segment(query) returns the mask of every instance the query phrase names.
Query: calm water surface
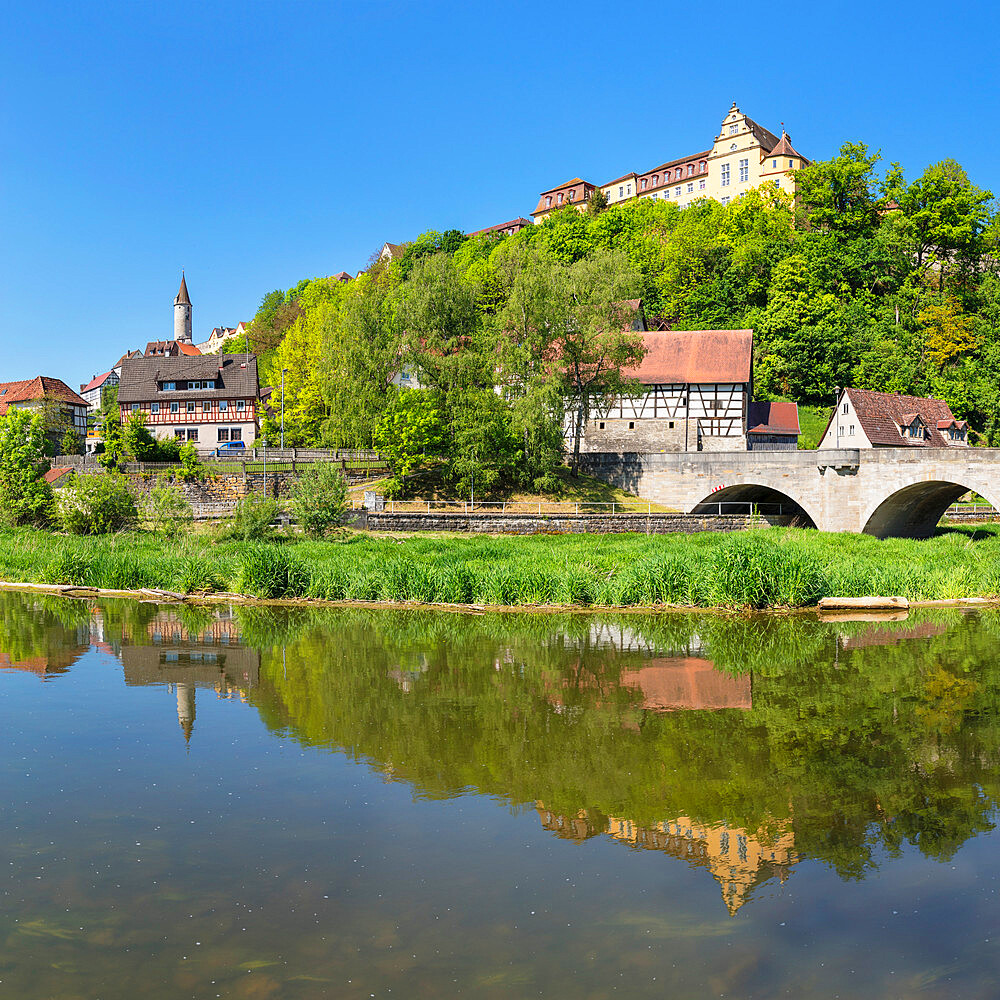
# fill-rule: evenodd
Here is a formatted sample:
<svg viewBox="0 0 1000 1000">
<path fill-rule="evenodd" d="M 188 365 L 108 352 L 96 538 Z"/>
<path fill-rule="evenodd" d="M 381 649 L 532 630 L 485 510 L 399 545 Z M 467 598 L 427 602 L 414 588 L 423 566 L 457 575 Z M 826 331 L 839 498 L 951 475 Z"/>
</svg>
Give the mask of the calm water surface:
<svg viewBox="0 0 1000 1000">
<path fill-rule="evenodd" d="M 865 622 L 677 616 L 535 616 L 356 611 L 282 613 L 249 609 L 217 612 L 0 594 L 0 845 L 0 997 L 34 1000 L 201 998 L 436 997 L 996 997 L 1000 991 L 1000 839 L 994 830 L 1000 757 L 1000 613 L 916 613 L 900 621 Z"/>
</svg>

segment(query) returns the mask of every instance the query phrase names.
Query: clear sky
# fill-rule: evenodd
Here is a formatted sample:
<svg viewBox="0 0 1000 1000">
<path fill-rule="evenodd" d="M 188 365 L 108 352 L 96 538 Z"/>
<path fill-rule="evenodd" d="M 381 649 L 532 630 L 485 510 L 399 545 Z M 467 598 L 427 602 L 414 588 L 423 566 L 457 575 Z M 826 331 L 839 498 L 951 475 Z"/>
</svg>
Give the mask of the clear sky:
<svg viewBox="0 0 1000 1000">
<path fill-rule="evenodd" d="M 359 269 L 384 241 L 403 242 L 428 229 L 475 229 L 532 212 L 540 191 L 578 175 L 597 183 L 708 147 L 732 101 L 773 132 L 784 122 L 798 150 L 810 158 L 827 158 L 846 140 L 863 140 L 915 176 L 930 162 L 954 156 L 977 184 L 1000 194 L 998 19 L 995 3 L 847 3 L 597 4 L 390 2 L 105 2 L 8 2 L 0 49 L 0 381 L 49 373 L 75 386 L 113 364 L 125 349 L 172 336 L 172 300 L 185 267 L 194 310 L 194 339 L 202 341 L 213 327 L 250 319 L 264 293 L 309 277 Z"/>
</svg>

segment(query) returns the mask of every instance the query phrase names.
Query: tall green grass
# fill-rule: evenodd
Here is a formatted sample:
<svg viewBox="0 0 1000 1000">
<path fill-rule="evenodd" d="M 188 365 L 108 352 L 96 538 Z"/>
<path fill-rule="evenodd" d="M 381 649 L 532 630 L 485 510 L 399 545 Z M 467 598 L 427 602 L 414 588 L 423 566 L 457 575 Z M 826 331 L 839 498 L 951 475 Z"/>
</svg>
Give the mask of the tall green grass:
<svg viewBox="0 0 1000 1000">
<path fill-rule="evenodd" d="M 1000 595 L 1000 529 L 953 530 L 926 541 L 894 540 L 776 528 L 729 534 L 662 535 L 585 535 L 506 537 L 477 536 L 388 538 L 357 534 L 334 542 L 295 540 L 274 542 L 223 540 L 198 532 L 171 541 L 142 532 L 97 538 L 61 536 L 30 529 L 11 529 L 0 534 L 0 578 L 17 582 L 65 583 L 117 589 L 155 587 L 191 593 L 229 591 L 265 598 L 306 597 L 341 600 L 529 606 L 636 606 L 675 605 L 750 608 L 809 606 L 824 596 L 900 595 L 913 600 Z"/>
</svg>

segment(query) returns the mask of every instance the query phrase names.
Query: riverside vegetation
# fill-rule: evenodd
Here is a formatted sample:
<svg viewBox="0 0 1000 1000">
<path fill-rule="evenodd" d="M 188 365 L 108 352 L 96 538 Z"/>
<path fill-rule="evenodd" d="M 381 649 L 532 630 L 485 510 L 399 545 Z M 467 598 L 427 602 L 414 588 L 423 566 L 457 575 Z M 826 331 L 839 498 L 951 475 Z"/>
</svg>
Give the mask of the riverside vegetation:
<svg viewBox="0 0 1000 1000">
<path fill-rule="evenodd" d="M 1000 596 L 1000 529 L 953 529 L 925 542 L 774 528 L 732 534 L 472 537 L 429 537 L 385 538 L 349 532 L 332 541 L 291 536 L 262 542 L 260 523 L 234 535 L 231 528 L 192 531 L 170 538 L 147 531 L 97 537 L 60 535 L 32 528 L 5 528 L 0 545 L 0 577 L 8 581 L 76 585 L 127 590 L 158 588 L 189 593 L 239 593 L 254 597 L 518 606 L 639 606 L 670 605 L 764 608 L 811 606 L 824 596 L 900 595 L 915 600 Z"/>
</svg>

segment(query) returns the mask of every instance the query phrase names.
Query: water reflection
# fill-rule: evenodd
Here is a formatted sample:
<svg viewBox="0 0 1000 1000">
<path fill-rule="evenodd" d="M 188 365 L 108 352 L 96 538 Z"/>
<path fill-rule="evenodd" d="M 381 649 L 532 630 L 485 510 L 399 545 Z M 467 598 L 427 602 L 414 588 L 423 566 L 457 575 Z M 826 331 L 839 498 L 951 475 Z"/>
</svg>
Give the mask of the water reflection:
<svg viewBox="0 0 1000 1000">
<path fill-rule="evenodd" d="M 198 690 L 248 702 L 269 726 L 309 746 L 342 748 L 427 798 L 450 797 L 472 788 L 519 806 L 534 803 L 546 829 L 576 841 L 602 834 L 631 846 L 657 850 L 709 869 L 719 882 L 731 914 L 753 897 L 754 888 L 772 875 L 782 879 L 801 856 L 820 858 L 848 878 L 874 868 L 877 849 L 893 855 L 908 841 L 933 858 L 948 859 L 966 839 L 992 827 L 1000 746 L 1000 674 L 996 665 L 997 614 L 927 614 L 890 622 L 634 615 L 615 618 L 422 614 L 407 612 L 282 613 L 240 608 L 219 613 L 114 602 L 83 604 L 12 595 L 3 601 L 1 664 L 46 676 L 69 669 L 88 643 L 119 658 L 127 686 L 160 685 L 172 699 L 185 740 L 195 732 Z"/>
</svg>

